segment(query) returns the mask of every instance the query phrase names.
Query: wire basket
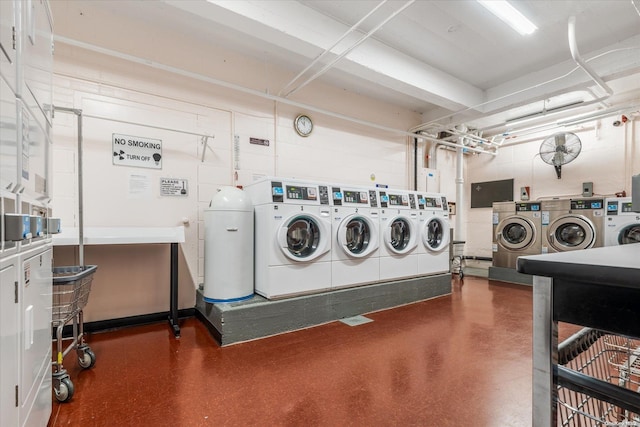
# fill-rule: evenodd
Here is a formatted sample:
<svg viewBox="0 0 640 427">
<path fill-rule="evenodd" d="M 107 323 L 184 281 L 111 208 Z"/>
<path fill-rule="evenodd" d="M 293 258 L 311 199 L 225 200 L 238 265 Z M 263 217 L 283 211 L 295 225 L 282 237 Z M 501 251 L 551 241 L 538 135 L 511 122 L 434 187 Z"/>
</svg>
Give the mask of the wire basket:
<svg viewBox="0 0 640 427">
<path fill-rule="evenodd" d="M 584 329 L 559 346 L 558 363 L 574 371 L 611 384 L 640 393 L 638 370 L 640 350 L 640 341 L 591 329 Z M 577 391 L 559 385 L 557 397 L 558 425 L 565 426 L 613 427 L 640 427 L 640 408 L 634 411 L 620 407 L 585 392 Z"/>
<path fill-rule="evenodd" d="M 87 305 L 94 273 L 98 266 L 92 266 L 75 266 L 53 267 L 52 324 L 55 327 L 76 315 L 81 310 Z"/>
</svg>

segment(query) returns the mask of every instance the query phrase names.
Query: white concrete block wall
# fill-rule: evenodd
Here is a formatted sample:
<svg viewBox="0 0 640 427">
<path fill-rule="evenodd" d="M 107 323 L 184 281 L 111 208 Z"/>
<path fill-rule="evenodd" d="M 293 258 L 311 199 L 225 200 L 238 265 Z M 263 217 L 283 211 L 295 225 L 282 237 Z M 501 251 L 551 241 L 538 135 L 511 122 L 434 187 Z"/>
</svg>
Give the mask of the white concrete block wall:
<svg viewBox="0 0 640 427">
<path fill-rule="evenodd" d="M 405 137 L 377 131 L 317 113 L 308 113 L 314 118 L 315 130 L 309 138 L 302 138 L 293 131 L 293 118 L 303 110 L 280 104 L 276 110 L 273 102 L 94 53 L 61 45 L 56 47 L 55 105 L 82 109 L 85 115 L 83 149 L 85 226 L 177 226 L 187 219 L 186 241 L 182 249 L 192 289 L 204 280 L 204 210 L 219 187 L 225 185 L 246 184 L 256 176 L 269 175 L 295 176 L 300 178 L 363 184 L 381 183 L 404 188 L 409 187 Z M 59 162 L 54 162 L 54 214 L 62 217 L 64 226 L 77 226 L 77 188 L 74 153 L 77 145 L 75 117 L 58 112 L 54 126 L 54 152 Z M 328 110 L 336 110 L 399 129 L 407 129 L 418 123 L 419 115 L 355 95 L 344 95 L 340 89 L 320 87 L 314 91 L 306 90 L 309 100 L 321 92 L 320 100 Z M 163 144 L 163 170 L 112 165 L 112 133 L 160 139 Z M 183 197 L 160 197 L 159 180 L 166 177 L 188 179 L 190 195 Z M 138 285 L 128 298 L 139 298 L 140 314 L 157 309 L 158 303 L 147 302 L 143 289 L 158 286 L 150 274 L 149 285 Z M 129 193 L 132 173 L 145 177 L 150 183 L 150 193 L 141 198 Z M 176 132 L 169 129 L 212 135 L 202 161 L 203 147 L 199 136 Z M 109 318 L 103 306 L 99 312 L 87 314 L 89 321 Z M 269 146 L 249 144 L 250 137 L 269 140 Z M 184 304 L 180 308 L 194 306 L 192 301 Z M 109 251 L 97 251 L 107 257 Z M 111 266 L 111 259 L 103 262 Z"/>
</svg>

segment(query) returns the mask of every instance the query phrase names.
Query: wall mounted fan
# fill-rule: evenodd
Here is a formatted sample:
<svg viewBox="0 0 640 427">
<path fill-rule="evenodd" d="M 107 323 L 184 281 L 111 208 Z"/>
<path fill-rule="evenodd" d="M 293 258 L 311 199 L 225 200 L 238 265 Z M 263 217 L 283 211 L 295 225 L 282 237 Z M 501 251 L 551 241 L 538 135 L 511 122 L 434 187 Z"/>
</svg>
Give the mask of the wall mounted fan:
<svg viewBox="0 0 640 427">
<path fill-rule="evenodd" d="M 580 153 L 582 144 L 578 136 L 572 133 L 565 132 L 563 133 L 557 133 L 544 139 L 540 147 L 539 152 L 541 158 L 546 163 L 554 166 L 559 180 L 561 177 L 561 166 L 574 160 Z"/>
</svg>

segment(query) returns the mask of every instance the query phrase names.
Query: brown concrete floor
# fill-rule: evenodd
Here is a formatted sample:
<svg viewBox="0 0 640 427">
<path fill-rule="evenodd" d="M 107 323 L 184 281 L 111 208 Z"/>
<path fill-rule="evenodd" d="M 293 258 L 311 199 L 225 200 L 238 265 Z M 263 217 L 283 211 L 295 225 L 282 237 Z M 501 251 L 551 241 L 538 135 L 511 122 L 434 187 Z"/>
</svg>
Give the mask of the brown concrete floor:
<svg viewBox="0 0 640 427">
<path fill-rule="evenodd" d="M 339 322 L 224 348 L 219 347 L 202 324 L 193 317 L 182 322 L 182 338 L 176 341 L 165 323 L 90 335 L 88 341 L 98 360 L 93 369 L 81 371 L 72 352 L 65 361 L 76 389 L 75 397 L 65 405 L 54 402 L 50 426 L 452 426 L 531 426 L 531 386 L 532 296 L 531 287 L 494 282 L 468 276 L 462 284 L 455 278 L 453 295 L 366 315 L 375 322 L 352 327 Z"/>
</svg>

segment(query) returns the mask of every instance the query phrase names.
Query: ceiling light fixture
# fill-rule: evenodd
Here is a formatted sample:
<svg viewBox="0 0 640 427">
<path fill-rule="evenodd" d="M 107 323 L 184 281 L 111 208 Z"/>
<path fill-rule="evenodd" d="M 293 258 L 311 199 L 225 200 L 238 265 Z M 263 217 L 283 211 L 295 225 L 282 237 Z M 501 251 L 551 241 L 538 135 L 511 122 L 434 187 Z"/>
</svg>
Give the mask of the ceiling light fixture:
<svg viewBox="0 0 640 427">
<path fill-rule="evenodd" d="M 515 8 L 506 0 L 477 0 L 479 3 L 522 35 L 528 35 L 533 33 L 538 28 L 531 21 Z"/>
</svg>

